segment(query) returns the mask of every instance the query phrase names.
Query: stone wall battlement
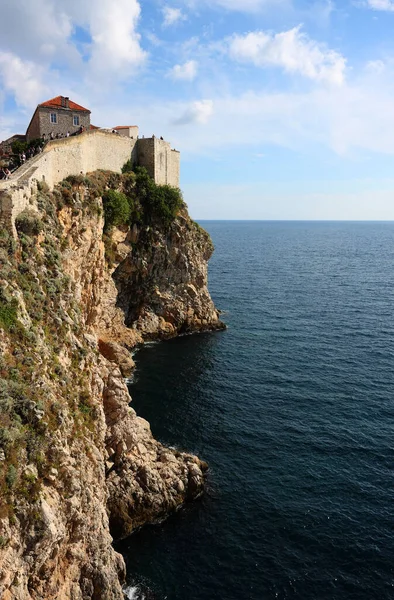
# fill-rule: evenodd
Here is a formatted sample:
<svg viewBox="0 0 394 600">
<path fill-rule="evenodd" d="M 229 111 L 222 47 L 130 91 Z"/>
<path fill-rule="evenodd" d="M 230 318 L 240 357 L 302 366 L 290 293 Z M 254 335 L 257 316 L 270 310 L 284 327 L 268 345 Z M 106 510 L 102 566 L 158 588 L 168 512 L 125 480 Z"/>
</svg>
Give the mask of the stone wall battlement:
<svg viewBox="0 0 394 600">
<path fill-rule="evenodd" d="M 21 167 L 6 181 L 0 182 L 0 227 L 4 227 L 15 232 L 15 218 L 27 207 L 34 209 L 38 182 L 46 182 L 50 189 L 69 175 L 85 174 L 100 169 L 120 172 L 123 165 L 130 159 L 136 164 L 146 167 L 149 174 L 158 184 L 168 184 L 179 188 L 179 153 L 172 150 L 169 143 L 157 138 L 135 139 L 95 129 L 79 135 L 48 142 L 42 153 L 31 159 Z"/>
</svg>

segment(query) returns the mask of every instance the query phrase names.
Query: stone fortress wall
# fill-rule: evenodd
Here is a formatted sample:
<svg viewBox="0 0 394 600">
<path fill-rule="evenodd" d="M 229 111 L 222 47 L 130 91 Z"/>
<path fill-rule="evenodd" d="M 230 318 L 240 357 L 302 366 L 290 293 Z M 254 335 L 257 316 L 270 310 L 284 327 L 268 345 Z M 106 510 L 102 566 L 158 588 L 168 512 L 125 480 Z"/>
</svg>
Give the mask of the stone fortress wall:
<svg viewBox="0 0 394 600">
<path fill-rule="evenodd" d="M 149 174 L 158 184 L 168 184 L 179 188 L 179 173 L 180 153 L 171 149 L 169 142 L 156 138 L 136 139 L 99 130 L 91 130 L 80 135 L 48 142 L 42 153 L 31 159 L 16 171 L 9 180 L 0 182 L 0 226 L 15 231 L 15 218 L 27 207 L 34 208 L 34 200 L 37 190 L 37 183 L 45 181 L 51 189 L 67 176 L 90 172 L 100 169 L 120 172 L 123 165 L 130 159 L 136 164 L 146 167 Z"/>
<path fill-rule="evenodd" d="M 179 188 L 180 168 L 180 154 L 177 150 L 172 150 L 170 144 L 160 138 L 154 137 L 150 138 L 143 138 L 138 140 L 138 164 L 145 167 L 150 175 L 158 184 L 163 185 L 168 184 Z"/>
</svg>

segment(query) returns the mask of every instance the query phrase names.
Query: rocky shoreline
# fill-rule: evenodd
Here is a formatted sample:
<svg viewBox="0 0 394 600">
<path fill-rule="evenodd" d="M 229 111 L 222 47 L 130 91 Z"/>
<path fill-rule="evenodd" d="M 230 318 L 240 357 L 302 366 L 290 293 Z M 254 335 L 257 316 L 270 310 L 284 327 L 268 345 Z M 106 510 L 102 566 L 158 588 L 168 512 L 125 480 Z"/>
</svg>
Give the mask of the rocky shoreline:
<svg viewBox="0 0 394 600">
<path fill-rule="evenodd" d="M 16 434 L 4 444 L 3 479 L 0 512 L 0 597 L 6 600 L 122 600 L 125 569 L 123 558 L 112 548 L 112 540 L 123 539 L 145 524 L 155 522 L 202 493 L 208 465 L 195 456 L 165 447 L 153 438 L 149 424 L 133 411 L 125 379 L 134 366 L 130 350 L 146 340 L 163 339 L 183 334 L 225 328 L 207 290 L 207 262 L 214 250 L 208 234 L 190 219 L 184 208 L 170 226 L 114 228 L 104 240 L 101 196 L 92 197 L 91 186 L 79 182 L 54 191 L 41 190 L 37 198 L 35 219 L 40 223 L 33 231 L 20 229 L 16 244 L 4 234 L 0 254 L 2 260 L 0 314 L 3 306 L 15 306 L 13 325 L 0 328 L 1 370 L 0 400 L 8 407 L 12 398 L 12 409 L 2 425 Z M 22 402 L 33 408 L 20 410 Z M 15 372 L 14 382 L 6 375 Z M 110 244 L 112 260 L 107 259 Z"/>
</svg>

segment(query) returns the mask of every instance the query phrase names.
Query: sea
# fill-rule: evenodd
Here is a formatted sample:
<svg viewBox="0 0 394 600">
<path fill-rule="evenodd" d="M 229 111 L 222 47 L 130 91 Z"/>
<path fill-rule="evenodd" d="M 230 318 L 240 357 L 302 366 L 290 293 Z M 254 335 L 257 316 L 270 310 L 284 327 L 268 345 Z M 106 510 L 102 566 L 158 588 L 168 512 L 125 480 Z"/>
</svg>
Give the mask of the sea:
<svg viewBox="0 0 394 600">
<path fill-rule="evenodd" d="M 196 453 L 210 465 L 206 494 L 160 524 L 146 527 L 117 546 L 126 560 L 128 575 L 126 597 L 136 600 L 393 600 L 394 590 L 394 222 L 245 222 L 205 221 L 200 224 L 211 234 L 216 250 L 209 264 L 209 290 L 229 329 L 223 332 L 188 336 L 143 347 L 135 356 L 137 368 L 130 390 L 137 413 L 149 421 L 154 435 L 164 444 Z"/>
</svg>

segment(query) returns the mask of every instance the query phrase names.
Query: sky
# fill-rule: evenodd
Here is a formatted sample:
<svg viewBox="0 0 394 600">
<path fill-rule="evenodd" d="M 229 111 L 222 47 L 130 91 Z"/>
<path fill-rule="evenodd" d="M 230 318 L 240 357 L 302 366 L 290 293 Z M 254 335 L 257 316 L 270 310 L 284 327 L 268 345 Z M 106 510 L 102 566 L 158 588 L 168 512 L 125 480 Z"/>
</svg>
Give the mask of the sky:
<svg viewBox="0 0 394 600">
<path fill-rule="evenodd" d="M 141 134 L 162 136 L 181 152 L 181 187 L 194 219 L 309 219 L 394 220 L 394 0 L 169 0 L 0 0 L 0 141 L 15 133 L 24 133 L 37 104 L 61 94 L 90 109 L 92 123 L 99 126 L 139 125 Z"/>
</svg>

